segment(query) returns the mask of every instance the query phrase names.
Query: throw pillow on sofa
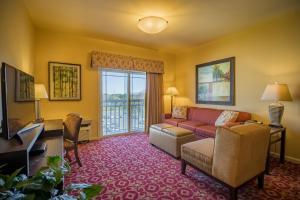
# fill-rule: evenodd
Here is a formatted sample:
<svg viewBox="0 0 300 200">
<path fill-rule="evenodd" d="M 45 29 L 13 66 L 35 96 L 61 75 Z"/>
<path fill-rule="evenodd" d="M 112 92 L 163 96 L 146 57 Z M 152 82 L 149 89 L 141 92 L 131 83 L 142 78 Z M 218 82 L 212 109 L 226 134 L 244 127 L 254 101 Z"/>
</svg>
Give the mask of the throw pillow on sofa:
<svg viewBox="0 0 300 200">
<path fill-rule="evenodd" d="M 183 119 L 187 119 L 187 106 L 175 106 L 173 107 L 172 116 L 174 118 Z"/>
<path fill-rule="evenodd" d="M 238 117 L 239 113 L 240 112 L 226 110 L 224 111 L 223 111 L 217 119 L 215 123 L 215 126 L 222 126 L 224 125 L 228 122 L 235 122 Z"/>
</svg>

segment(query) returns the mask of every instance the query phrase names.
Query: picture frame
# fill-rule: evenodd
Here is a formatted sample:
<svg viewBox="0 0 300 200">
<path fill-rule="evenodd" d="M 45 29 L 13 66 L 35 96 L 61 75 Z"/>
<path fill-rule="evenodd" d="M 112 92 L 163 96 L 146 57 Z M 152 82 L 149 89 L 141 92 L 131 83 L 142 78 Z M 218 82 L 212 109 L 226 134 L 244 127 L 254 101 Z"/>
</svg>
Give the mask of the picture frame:
<svg viewBox="0 0 300 200">
<path fill-rule="evenodd" d="M 34 77 L 27 74 L 18 70 L 15 70 L 15 101 L 18 102 L 30 102 L 35 101 L 34 82 Z"/>
<path fill-rule="evenodd" d="M 196 103 L 199 104 L 227 105 L 231 106 L 235 105 L 235 57 L 226 58 L 210 62 L 196 65 Z"/>
<path fill-rule="evenodd" d="M 81 99 L 81 66 L 80 64 L 76 64 L 57 62 L 48 62 L 48 66 L 49 94 L 49 100 L 52 101 L 80 101 Z"/>
</svg>

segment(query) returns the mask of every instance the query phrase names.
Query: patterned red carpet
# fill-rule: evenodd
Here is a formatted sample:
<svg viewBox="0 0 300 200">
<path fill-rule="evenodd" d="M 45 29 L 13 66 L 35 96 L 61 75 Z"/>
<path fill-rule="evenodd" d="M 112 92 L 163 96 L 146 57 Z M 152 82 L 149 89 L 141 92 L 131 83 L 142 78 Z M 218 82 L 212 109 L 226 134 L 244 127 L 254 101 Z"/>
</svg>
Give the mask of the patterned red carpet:
<svg viewBox="0 0 300 200">
<path fill-rule="evenodd" d="M 180 161 L 175 159 L 167 154 L 149 144 L 147 135 L 143 134 L 134 134 L 134 135 L 114 137 L 92 142 L 80 146 L 80 156 L 84 167 L 79 168 L 74 164 L 71 172 L 66 178 L 66 183 L 74 182 L 97 183 L 101 183 L 105 188 L 96 199 L 127 200 L 137 199 L 144 200 L 155 199 L 165 200 L 172 199 L 176 200 L 185 199 L 204 199 L 211 200 L 228 198 L 228 190 L 220 184 L 196 170 L 188 167 L 186 176 L 180 174 Z M 266 176 L 264 190 L 258 190 L 256 186 L 256 180 L 249 183 L 240 189 L 238 195 L 239 199 L 260 199 L 265 200 L 278 199 L 293 200 L 300 199 L 300 165 L 298 165 L 287 162 L 283 165 L 279 165 L 277 159 L 272 159 L 271 175 Z"/>
</svg>

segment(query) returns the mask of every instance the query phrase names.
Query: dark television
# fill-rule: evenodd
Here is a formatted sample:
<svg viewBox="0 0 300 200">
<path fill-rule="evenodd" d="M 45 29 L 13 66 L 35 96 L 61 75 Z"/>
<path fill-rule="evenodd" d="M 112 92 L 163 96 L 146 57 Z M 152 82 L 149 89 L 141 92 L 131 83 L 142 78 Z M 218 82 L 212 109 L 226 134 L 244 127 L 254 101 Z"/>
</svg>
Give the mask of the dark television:
<svg viewBox="0 0 300 200">
<path fill-rule="evenodd" d="M 34 77 L 5 63 L 2 63 L 1 72 L 1 83 L 2 105 L 2 111 L 3 115 L 2 126 L 2 132 L 3 136 L 7 139 L 11 138 L 22 131 L 26 126 L 34 120 L 35 109 L 34 96 Z"/>
</svg>

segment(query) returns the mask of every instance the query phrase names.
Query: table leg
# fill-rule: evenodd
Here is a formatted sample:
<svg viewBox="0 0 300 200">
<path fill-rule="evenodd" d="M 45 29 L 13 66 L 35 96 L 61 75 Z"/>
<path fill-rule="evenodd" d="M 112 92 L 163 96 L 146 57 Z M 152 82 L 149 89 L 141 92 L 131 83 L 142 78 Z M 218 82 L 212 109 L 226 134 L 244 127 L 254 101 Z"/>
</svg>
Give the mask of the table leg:
<svg viewBox="0 0 300 200">
<path fill-rule="evenodd" d="M 282 165 L 285 161 L 285 148 L 286 134 L 286 130 L 284 129 L 281 133 L 281 141 L 280 156 L 280 163 L 282 163 Z"/>
<path fill-rule="evenodd" d="M 269 175 L 270 167 L 270 145 L 271 145 L 270 143 L 267 151 L 267 155 L 265 169 L 265 174 Z"/>
</svg>

